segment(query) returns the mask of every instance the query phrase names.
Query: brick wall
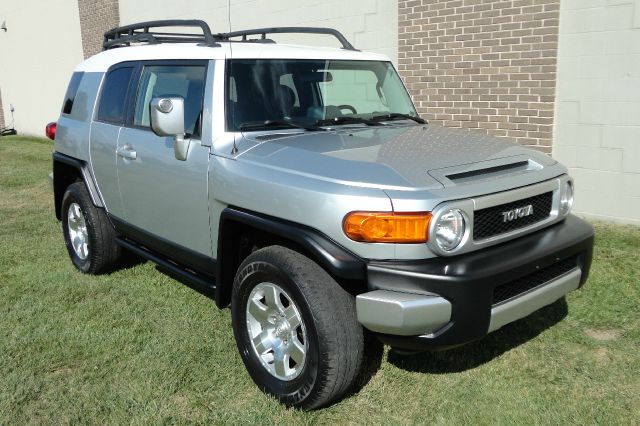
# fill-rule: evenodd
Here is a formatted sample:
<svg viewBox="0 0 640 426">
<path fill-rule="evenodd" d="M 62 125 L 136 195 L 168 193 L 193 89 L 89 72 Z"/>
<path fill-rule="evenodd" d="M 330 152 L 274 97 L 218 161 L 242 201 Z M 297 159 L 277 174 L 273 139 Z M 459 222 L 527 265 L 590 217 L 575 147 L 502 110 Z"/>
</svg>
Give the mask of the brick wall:
<svg viewBox="0 0 640 426">
<path fill-rule="evenodd" d="M 102 51 L 103 34 L 107 30 L 119 25 L 119 4 L 118 0 L 78 0 L 82 42 L 84 58 L 87 58 Z"/>
<path fill-rule="evenodd" d="M 552 142 L 559 16 L 559 0 L 399 0 L 399 69 L 421 115 L 432 123 L 446 126 L 481 129 L 492 135 L 508 137 L 524 145 L 531 146 L 549 153 Z"/>
<path fill-rule="evenodd" d="M 2 98 L 1 91 L 0 92 L 0 129 L 5 127 L 4 111 L 2 102 Z"/>
</svg>

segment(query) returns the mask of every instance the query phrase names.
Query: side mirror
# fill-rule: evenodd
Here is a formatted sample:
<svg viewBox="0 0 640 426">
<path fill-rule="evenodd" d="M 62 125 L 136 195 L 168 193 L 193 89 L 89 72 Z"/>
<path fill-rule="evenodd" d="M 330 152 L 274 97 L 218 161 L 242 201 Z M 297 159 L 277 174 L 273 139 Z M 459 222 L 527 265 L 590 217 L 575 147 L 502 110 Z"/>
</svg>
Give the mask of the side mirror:
<svg viewBox="0 0 640 426">
<path fill-rule="evenodd" d="M 161 136 L 174 136 L 174 154 L 177 159 L 182 161 L 186 160 L 191 140 L 185 137 L 184 110 L 184 99 L 180 97 L 164 97 L 160 98 L 153 98 L 150 103 L 150 118 L 151 128 L 156 135 Z"/>
</svg>

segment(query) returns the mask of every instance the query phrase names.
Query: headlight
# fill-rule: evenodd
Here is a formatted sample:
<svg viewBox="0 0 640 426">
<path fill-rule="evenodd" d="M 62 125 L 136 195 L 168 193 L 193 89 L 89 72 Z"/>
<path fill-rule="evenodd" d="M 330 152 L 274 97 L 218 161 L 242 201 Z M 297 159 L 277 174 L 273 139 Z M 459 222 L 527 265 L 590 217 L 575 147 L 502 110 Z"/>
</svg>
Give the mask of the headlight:
<svg viewBox="0 0 640 426">
<path fill-rule="evenodd" d="M 464 217 L 461 211 L 457 209 L 450 209 L 440 216 L 434 227 L 434 237 L 437 244 L 443 251 L 450 251 L 456 249 L 462 241 L 465 234 L 465 230 L 466 226 Z"/>
<path fill-rule="evenodd" d="M 571 210 L 573 202 L 574 195 L 572 182 L 569 181 L 565 183 L 561 197 L 560 202 L 560 210 L 562 215 L 564 216 L 568 215 Z"/>
</svg>

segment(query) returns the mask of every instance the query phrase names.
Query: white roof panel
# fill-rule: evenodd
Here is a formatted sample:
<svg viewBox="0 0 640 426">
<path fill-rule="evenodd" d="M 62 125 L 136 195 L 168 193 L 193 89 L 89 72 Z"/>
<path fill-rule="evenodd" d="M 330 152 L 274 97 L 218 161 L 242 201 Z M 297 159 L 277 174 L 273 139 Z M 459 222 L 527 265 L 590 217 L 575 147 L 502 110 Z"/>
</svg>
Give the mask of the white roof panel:
<svg viewBox="0 0 640 426">
<path fill-rule="evenodd" d="M 389 61 L 389 58 L 381 54 L 348 50 L 343 49 L 283 44 L 228 42 L 219 42 L 220 47 L 213 47 L 194 44 L 174 43 L 143 45 L 114 48 L 100 53 L 89 58 L 77 66 L 75 71 L 92 72 L 104 72 L 113 65 L 121 62 L 139 60 L 192 59 L 222 59 L 226 58 L 259 59 L 323 59 Z"/>
</svg>

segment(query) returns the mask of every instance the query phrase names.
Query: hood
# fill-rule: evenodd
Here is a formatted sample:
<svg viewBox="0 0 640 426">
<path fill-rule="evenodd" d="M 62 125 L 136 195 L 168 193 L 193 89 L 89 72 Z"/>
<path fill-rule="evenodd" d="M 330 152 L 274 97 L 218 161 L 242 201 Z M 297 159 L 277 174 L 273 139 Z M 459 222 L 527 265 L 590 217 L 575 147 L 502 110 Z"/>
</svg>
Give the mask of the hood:
<svg viewBox="0 0 640 426">
<path fill-rule="evenodd" d="M 539 152 L 475 131 L 428 125 L 401 125 L 397 126 L 342 129 L 338 131 L 297 133 L 277 138 L 258 136 L 253 140 L 259 144 L 239 155 L 239 159 L 301 175 L 352 185 L 384 189 L 409 190 L 436 189 L 453 185 L 460 185 L 482 179 L 495 179 L 506 175 L 529 173 L 557 163 L 554 160 Z"/>
</svg>

